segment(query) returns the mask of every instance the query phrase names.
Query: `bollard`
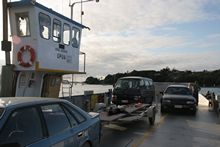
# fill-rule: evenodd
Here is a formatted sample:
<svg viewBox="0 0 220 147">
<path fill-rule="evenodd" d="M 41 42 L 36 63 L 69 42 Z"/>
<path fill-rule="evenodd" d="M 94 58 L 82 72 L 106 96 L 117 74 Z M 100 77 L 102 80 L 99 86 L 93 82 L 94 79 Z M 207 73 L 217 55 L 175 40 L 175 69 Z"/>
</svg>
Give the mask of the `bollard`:
<svg viewBox="0 0 220 147">
<path fill-rule="evenodd" d="M 93 95 L 94 91 L 90 90 L 86 91 L 84 91 L 84 97 L 83 101 L 84 105 L 84 110 L 88 112 L 91 111 L 92 107 L 91 109 L 91 96 Z"/>
<path fill-rule="evenodd" d="M 220 112 L 220 95 L 216 95 L 216 99 L 218 103 L 218 109 L 217 107 L 218 111 L 218 116 Z"/>
</svg>

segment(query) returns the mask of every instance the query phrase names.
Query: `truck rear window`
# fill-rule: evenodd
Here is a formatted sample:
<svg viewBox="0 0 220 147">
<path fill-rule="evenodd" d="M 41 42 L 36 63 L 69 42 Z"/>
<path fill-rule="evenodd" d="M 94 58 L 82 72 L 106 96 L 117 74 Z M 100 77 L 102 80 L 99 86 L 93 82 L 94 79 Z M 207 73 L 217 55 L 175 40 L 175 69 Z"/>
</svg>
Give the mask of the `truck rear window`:
<svg viewBox="0 0 220 147">
<path fill-rule="evenodd" d="M 2 117 L 4 110 L 3 108 L 0 108 L 0 119 Z"/>
<path fill-rule="evenodd" d="M 140 86 L 141 84 L 141 80 L 139 79 L 120 79 L 122 80 L 118 80 L 115 86 L 115 88 L 123 88 L 121 89 L 125 88 L 123 89 L 132 88 L 136 88 Z"/>
</svg>

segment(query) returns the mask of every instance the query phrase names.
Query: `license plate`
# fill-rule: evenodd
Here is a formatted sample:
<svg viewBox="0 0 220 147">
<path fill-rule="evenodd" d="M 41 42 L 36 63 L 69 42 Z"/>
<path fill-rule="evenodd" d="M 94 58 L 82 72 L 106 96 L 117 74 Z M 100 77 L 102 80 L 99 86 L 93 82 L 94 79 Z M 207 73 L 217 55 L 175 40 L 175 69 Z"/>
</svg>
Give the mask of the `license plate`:
<svg viewBox="0 0 220 147">
<path fill-rule="evenodd" d="M 122 100 L 122 103 L 128 103 L 128 100 Z"/>
<path fill-rule="evenodd" d="M 183 108 L 183 106 L 181 105 L 175 105 L 174 108 Z"/>
</svg>

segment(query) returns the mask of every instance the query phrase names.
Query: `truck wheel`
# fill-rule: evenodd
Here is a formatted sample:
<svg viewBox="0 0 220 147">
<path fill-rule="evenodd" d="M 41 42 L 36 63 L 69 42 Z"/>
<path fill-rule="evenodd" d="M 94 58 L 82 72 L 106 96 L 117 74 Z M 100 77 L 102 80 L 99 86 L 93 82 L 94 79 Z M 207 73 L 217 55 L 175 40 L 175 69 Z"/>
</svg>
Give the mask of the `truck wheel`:
<svg viewBox="0 0 220 147">
<path fill-rule="evenodd" d="M 193 114 L 191 115 L 196 115 L 197 110 L 195 109 L 197 108 L 194 108 L 191 113 Z"/>
<path fill-rule="evenodd" d="M 155 112 L 153 112 L 153 116 L 151 117 L 149 117 L 149 122 L 151 126 L 153 126 L 155 122 Z"/>
<path fill-rule="evenodd" d="M 160 110 L 161 114 L 163 114 L 167 111 L 166 110 L 165 108 L 161 106 L 161 110 L 160 108 L 161 112 Z"/>
</svg>

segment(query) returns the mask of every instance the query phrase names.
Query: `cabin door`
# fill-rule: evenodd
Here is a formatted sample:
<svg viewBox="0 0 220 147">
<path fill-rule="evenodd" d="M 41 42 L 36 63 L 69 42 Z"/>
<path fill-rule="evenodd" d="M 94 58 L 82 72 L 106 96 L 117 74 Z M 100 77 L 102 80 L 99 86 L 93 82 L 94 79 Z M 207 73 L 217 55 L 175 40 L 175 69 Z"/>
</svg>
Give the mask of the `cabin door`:
<svg viewBox="0 0 220 147">
<path fill-rule="evenodd" d="M 62 79 L 62 78 L 61 74 L 60 76 L 52 75 L 45 75 L 44 80 L 42 92 L 41 96 L 44 97 L 58 98 L 59 96 L 60 87 Z"/>
</svg>

